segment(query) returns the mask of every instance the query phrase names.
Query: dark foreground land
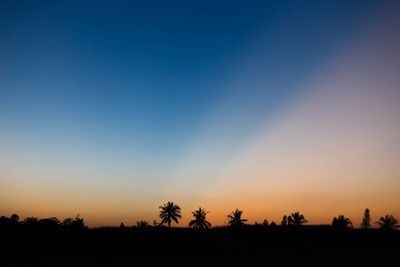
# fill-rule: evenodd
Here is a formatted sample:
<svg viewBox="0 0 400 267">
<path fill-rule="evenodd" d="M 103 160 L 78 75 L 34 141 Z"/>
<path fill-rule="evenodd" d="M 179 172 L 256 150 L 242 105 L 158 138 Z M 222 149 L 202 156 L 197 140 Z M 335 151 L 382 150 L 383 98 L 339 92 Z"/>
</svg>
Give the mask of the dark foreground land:
<svg viewBox="0 0 400 267">
<path fill-rule="evenodd" d="M 72 229 L 56 227 L 52 228 L 30 227 L 23 225 L 2 226 L 0 230 L 1 238 L 1 266 L 152 266 L 160 264 L 176 266 L 185 265 L 215 265 L 226 266 L 230 265 L 259 266 L 400 266 L 400 231 L 384 231 L 376 229 L 365 230 L 355 229 L 336 229 L 326 226 L 274 227 L 248 226 L 237 228 L 215 228 L 204 231 L 184 228 L 149 227 L 145 228 L 128 227 L 124 228 Z"/>
</svg>

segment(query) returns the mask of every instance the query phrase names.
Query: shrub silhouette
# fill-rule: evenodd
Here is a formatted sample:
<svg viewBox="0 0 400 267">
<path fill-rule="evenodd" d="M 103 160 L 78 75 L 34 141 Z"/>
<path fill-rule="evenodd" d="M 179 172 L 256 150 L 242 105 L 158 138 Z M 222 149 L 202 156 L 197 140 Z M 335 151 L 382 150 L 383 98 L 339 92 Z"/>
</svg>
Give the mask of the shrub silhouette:
<svg viewBox="0 0 400 267">
<path fill-rule="evenodd" d="M 304 216 L 297 211 L 296 212 L 291 214 L 288 218 L 287 221 L 288 221 L 288 225 L 299 226 L 307 222 L 307 221 Z"/>
<path fill-rule="evenodd" d="M 398 224 L 398 220 L 392 215 L 385 215 L 385 217 L 380 217 L 379 221 L 375 222 L 380 226 L 381 229 L 388 230 L 395 230 L 395 229 L 400 227 Z"/>
<path fill-rule="evenodd" d="M 164 204 L 165 205 L 159 207 L 160 209 L 160 213 L 159 215 L 161 219 L 162 219 L 161 224 L 167 223 L 169 228 L 171 226 L 172 220 L 178 223 L 178 220 L 182 217 L 181 214 L 181 208 L 177 205 L 172 202 L 169 202 L 168 200 L 168 202 Z"/>
<path fill-rule="evenodd" d="M 287 219 L 287 215 L 285 215 L 282 217 L 281 226 L 287 226 L 288 223 Z"/>
<path fill-rule="evenodd" d="M 370 228 L 370 210 L 367 208 L 364 212 L 364 214 L 361 224 L 360 223 L 361 228 L 366 229 Z"/>
<path fill-rule="evenodd" d="M 345 217 L 344 215 L 339 215 L 338 217 L 334 217 L 333 221 L 332 222 L 332 226 L 338 228 L 344 229 L 349 227 L 352 226 L 352 223 L 350 219 Z"/>
<path fill-rule="evenodd" d="M 262 224 L 263 226 L 268 227 L 269 225 L 267 218 L 266 220 L 265 218 Z"/>
<path fill-rule="evenodd" d="M 140 228 L 145 228 L 150 226 L 148 222 L 147 221 L 141 220 L 142 221 L 137 221 L 137 227 Z"/>
<path fill-rule="evenodd" d="M 195 219 L 190 221 L 189 226 L 194 228 L 201 229 L 207 229 L 211 227 L 211 223 L 210 222 L 206 220 L 206 215 L 208 212 L 200 207 L 199 206 L 198 210 L 192 211 L 192 215 L 196 218 Z"/>
<path fill-rule="evenodd" d="M 236 209 L 236 210 L 231 212 L 231 214 L 227 215 L 229 225 L 235 227 L 241 226 L 244 225 L 247 220 L 248 219 L 242 219 L 241 217 L 243 213 L 243 211 L 242 211 L 237 208 Z"/>
</svg>

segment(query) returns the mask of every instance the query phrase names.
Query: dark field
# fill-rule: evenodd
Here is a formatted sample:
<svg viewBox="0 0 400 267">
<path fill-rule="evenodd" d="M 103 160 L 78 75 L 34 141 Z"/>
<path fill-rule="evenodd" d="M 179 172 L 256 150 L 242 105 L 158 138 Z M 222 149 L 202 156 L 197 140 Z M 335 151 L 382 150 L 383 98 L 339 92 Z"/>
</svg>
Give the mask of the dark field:
<svg viewBox="0 0 400 267">
<path fill-rule="evenodd" d="M 19 225 L 1 225 L 1 266 L 149 266 L 161 264 L 184 265 L 209 265 L 217 262 L 221 266 L 234 265 L 255 266 L 400 266 L 400 232 L 374 229 L 363 230 L 359 229 L 335 229 L 329 226 L 292 226 L 280 227 L 247 226 L 235 228 L 224 227 L 201 230 L 182 228 L 150 227 L 143 228 L 131 227 L 120 228 L 74 229 L 59 227 L 47 227 Z"/>
</svg>

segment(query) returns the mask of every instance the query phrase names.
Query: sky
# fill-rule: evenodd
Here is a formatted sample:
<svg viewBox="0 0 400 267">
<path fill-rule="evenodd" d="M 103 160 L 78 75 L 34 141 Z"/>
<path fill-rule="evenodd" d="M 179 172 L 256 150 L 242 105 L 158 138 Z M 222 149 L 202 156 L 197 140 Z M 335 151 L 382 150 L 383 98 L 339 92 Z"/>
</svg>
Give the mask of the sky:
<svg viewBox="0 0 400 267">
<path fill-rule="evenodd" d="M 333 217 L 344 213 L 357 227 L 365 208 L 370 208 L 373 221 L 389 213 L 400 219 L 400 22 L 398 1 L 167 1 L 10 1 L 0 0 L 0 214 L 8 216 L 15 212 L 21 217 L 73 217 L 79 213 L 89 226 L 134 225 L 139 220 L 158 221 L 158 206 L 172 200 L 181 206 L 183 217 L 179 226 L 186 226 L 191 219 L 191 211 L 201 206 L 210 211 L 208 218 L 215 225 L 226 225 L 226 214 L 237 208 L 245 211 L 243 215 L 251 223 L 265 220 L 280 222 L 282 216 L 298 210 L 313 224 L 331 223 Z"/>
</svg>

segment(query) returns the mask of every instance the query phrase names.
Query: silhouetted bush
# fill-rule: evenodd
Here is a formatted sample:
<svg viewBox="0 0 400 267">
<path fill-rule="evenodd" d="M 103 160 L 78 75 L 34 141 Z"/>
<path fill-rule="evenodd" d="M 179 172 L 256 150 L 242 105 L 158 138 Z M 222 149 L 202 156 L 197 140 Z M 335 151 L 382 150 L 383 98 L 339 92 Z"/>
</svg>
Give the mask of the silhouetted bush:
<svg viewBox="0 0 400 267">
<path fill-rule="evenodd" d="M 350 219 L 345 217 L 344 215 L 339 215 L 338 217 L 334 217 L 333 221 L 332 222 L 332 226 L 339 229 L 344 229 L 348 228 L 352 226 L 352 223 Z"/>
<path fill-rule="evenodd" d="M 287 219 L 288 225 L 300 226 L 301 225 L 307 223 L 307 221 L 304 216 L 297 211 L 296 212 L 291 214 Z"/>
<path fill-rule="evenodd" d="M 140 220 L 142 221 L 138 221 L 137 223 L 137 227 L 141 228 L 145 228 L 150 226 L 148 222 L 146 221 Z"/>
<path fill-rule="evenodd" d="M 288 224 L 287 215 L 286 214 L 282 217 L 281 226 L 287 226 Z"/>
</svg>

